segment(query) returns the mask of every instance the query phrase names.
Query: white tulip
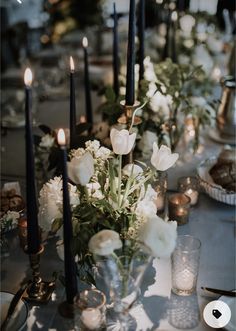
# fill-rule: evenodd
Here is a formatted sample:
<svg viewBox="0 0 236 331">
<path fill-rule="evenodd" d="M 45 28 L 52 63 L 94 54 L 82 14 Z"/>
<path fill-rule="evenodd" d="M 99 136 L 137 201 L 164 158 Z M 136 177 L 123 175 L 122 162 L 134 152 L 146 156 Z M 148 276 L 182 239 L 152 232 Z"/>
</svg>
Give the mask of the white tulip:
<svg viewBox="0 0 236 331">
<path fill-rule="evenodd" d="M 138 231 L 138 239 L 148 250 L 152 256 L 164 258 L 169 257 L 175 248 L 176 241 L 177 235 L 177 222 L 166 222 L 156 215 L 147 220 L 144 224 L 142 224 Z"/>
<path fill-rule="evenodd" d="M 91 238 L 88 245 L 89 247 L 90 252 L 97 255 L 106 256 L 111 254 L 115 251 L 113 250 L 119 249 L 122 247 L 122 243 L 120 239 L 120 237 L 118 233 L 112 230 L 102 230 L 91 237 Z"/>
<path fill-rule="evenodd" d="M 161 145 L 160 150 L 158 147 L 156 143 L 154 141 L 153 146 L 153 153 L 151 159 L 151 163 L 156 169 L 160 171 L 164 171 L 174 165 L 177 160 L 179 156 L 179 154 L 177 153 L 171 153 L 171 149 L 168 147 L 164 145 Z"/>
<path fill-rule="evenodd" d="M 118 130 L 112 127 L 110 135 L 112 147 L 115 154 L 122 155 L 127 155 L 132 149 L 134 145 L 136 137 L 136 133 L 130 134 L 128 130 L 122 129 L 123 130 Z"/>
<path fill-rule="evenodd" d="M 76 184 L 86 185 L 94 174 L 94 160 L 92 156 L 89 152 L 86 152 L 85 154 L 78 158 L 77 157 L 73 157 L 71 161 L 67 163 L 68 167 L 68 175 L 71 180 Z"/>
<path fill-rule="evenodd" d="M 136 177 L 137 176 L 141 173 L 143 173 L 143 169 L 139 166 L 135 164 L 128 164 L 124 166 L 122 170 L 124 175 L 128 176 L 129 177 L 130 177 L 132 173 L 132 177 Z"/>
</svg>

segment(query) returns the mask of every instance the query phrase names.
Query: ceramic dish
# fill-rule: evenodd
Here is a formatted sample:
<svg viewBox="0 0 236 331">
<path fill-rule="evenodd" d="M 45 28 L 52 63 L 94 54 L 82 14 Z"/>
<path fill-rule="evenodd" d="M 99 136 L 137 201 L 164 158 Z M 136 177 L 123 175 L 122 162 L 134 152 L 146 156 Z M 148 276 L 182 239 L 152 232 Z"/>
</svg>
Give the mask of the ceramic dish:
<svg viewBox="0 0 236 331">
<path fill-rule="evenodd" d="M 8 324 L 7 325 L 6 331 L 19 331 L 23 330 L 23 329 L 26 324 L 26 323 L 28 316 L 28 307 L 26 303 L 22 300 L 21 299 L 15 310 Z M 1 315 L 0 313 L 1 319 L 1 325 L 4 320 L 6 316 L 10 303 L 14 295 L 10 293 L 6 292 L 0 292 L 0 307 Z"/>
<path fill-rule="evenodd" d="M 234 192 L 229 192 L 223 188 L 219 185 L 215 184 L 212 178 L 209 173 L 209 171 L 217 162 L 217 158 L 213 157 L 202 162 L 198 168 L 197 170 L 200 184 L 204 189 L 207 194 L 214 199 L 221 202 L 231 205 L 236 205 L 236 193 Z"/>
</svg>

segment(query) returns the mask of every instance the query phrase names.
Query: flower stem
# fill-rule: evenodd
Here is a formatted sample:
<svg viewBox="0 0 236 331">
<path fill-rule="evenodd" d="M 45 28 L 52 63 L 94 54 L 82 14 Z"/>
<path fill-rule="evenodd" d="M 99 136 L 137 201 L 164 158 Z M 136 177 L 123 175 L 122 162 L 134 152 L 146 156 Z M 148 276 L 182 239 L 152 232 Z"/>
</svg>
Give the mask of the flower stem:
<svg viewBox="0 0 236 331">
<path fill-rule="evenodd" d="M 121 174 L 122 170 L 122 155 L 119 155 L 119 161 L 118 176 L 118 205 L 120 208 L 121 204 L 121 178 L 122 172 Z"/>
</svg>

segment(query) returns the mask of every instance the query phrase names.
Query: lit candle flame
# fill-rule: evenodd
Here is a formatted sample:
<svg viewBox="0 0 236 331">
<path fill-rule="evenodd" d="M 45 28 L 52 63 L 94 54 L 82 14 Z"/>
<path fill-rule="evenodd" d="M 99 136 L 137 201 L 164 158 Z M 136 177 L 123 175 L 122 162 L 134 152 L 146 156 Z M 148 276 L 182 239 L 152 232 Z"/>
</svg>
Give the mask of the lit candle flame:
<svg viewBox="0 0 236 331">
<path fill-rule="evenodd" d="M 177 21 L 178 16 L 177 11 L 173 11 L 171 15 L 172 22 L 173 21 Z"/>
<path fill-rule="evenodd" d="M 28 68 L 25 70 L 24 77 L 24 82 L 26 86 L 31 86 L 32 82 L 32 70 L 31 72 L 30 68 Z"/>
<path fill-rule="evenodd" d="M 83 47 L 86 48 L 88 47 L 88 41 L 87 37 L 83 37 L 82 42 Z"/>
<path fill-rule="evenodd" d="M 65 146 L 66 144 L 65 133 L 63 129 L 59 129 L 57 136 L 57 140 L 59 145 L 61 146 Z"/>
<path fill-rule="evenodd" d="M 74 71 L 75 69 L 73 58 L 74 57 L 70 56 L 70 67 L 71 71 Z"/>
</svg>

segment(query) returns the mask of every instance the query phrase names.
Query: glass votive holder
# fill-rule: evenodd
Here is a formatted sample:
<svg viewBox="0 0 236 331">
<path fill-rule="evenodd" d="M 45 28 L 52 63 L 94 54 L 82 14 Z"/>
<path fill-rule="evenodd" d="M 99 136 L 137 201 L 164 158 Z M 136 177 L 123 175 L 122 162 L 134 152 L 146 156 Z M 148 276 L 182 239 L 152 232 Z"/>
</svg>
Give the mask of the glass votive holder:
<svg viewBox="0 0 236 331">
<path fill-rule="evenodd" d="M 156 191 L 157 195 L 156 201 L 155 201 L 157 209 L 157 214 L 159 215 L 163 213 L 165 209 L 166 198 L 167 186 L 167 172 L 163 171 L 165 172 L 158 173 L 155 177 L 154 181 L 152 184 L 153 189 Z"/>
<path fill-rule="evenodd" d="M 199 267 L 200 253 L 201 244 L 200 240 L 192 236 L 188 235 L 180 235 L 177 239 L 176 247 L 173 253 L 171 258 L 172 270 L 172 290 L 175 294 L 180 295 L 190 295 L 196 291 L 196 287 Z"/>
<path fill-rule="evenodd" d="M 92 330 L 96 331 L 104 329 L 106 322 L 106 316 L 105 318 L 106 310 L 106 298 L 104 293 L 96 289 L 89 289 L 85 290 L 75 297 L 74 303 L 75 311 L 74 309 L 75 321 L 75 326 L 76 330 L 82 330 L 84 331 L 88 330 Z"/>
<path fill-rule="evenodd" d="M 177 221 L 178 225 L 186 224 L 187 223 L 189 218 L 190 204 L 191 200 L 188 196 L 182 193 L 177 193 L 169 196 L 168 202 L 169 218 L 169 219 L 173 221 Z"/>
<path fill-rule="evenodd" d="M 185 194 L 186 195 L 191 199 L 191 201 L 190 203 L 192 206 L 197 204 L 199 195 L 199 182 L 197 178 L 195 177 L 191 177 L 180 177 L 178 180 L 178 191 Z"/>
</svg>

